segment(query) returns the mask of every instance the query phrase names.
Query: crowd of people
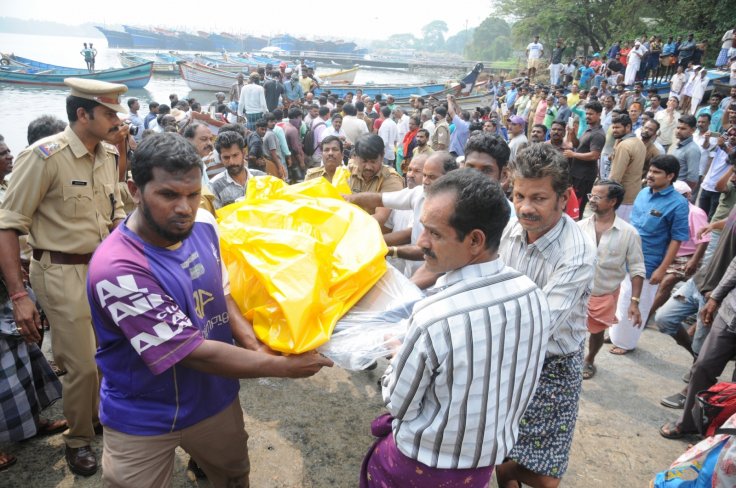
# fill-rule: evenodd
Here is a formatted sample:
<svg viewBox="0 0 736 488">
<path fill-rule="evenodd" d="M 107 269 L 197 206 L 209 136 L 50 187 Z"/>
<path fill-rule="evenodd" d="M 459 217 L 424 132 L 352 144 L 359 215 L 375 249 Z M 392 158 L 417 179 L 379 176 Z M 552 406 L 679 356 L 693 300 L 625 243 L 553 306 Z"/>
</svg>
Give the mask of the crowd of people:
<svg viewBox="0 0 736 488">
<path fill-rule="evenodd" d="M 247 486 L 250 468 L 237 379 L 255 377 L 306 377 L 333 363 L 315 352 L 289 356 L 276 355 L 262 344 L 230 295 L 228 272 L 219 250 L 216 210 L 246 197 L 250 179 L 268 175 L 294 183 L 346 173 L 351 194 L 343 197 L 376 217 L 388 249 L 387 259 L 428 294 L 416 304 L 405 335 L 393 342 L 392 360 L 379 385 L 388 411 L 370 426 L 376 438 L 359 473 L 360 486 L 486 486 L 494 472 L 500 486 L 558 486 L 567 468 L 583 382 L 597 375 L 596 356 L 607 341 L 614 356 L 634 351 L 646 323 L 670 335 L 694 358 L 686 389 L 661 400 L 664 406 L 684 410 L 679 420 L 661 427 L 660 435 L 674 439 L 697 431 L 690 414 L 696 393 L 713 385 L 736 350 L 736 212 L 736 85 L 725 98 L 715 91 L 701 109 L 697 96 L 675 90 L 664 100 L 635 77 L 627 81 L 588 72 L 587 83 L 532 84 L 542 64 L 530 62 L 529 78 L 489 81 L 491 104 L 468 111 L 453 94 L 441 101 L 354 93 L 313 95 L 320 80 L 311 71 L 290 72 L 285 65 L 238 77 L 228 94 L 218 92 L 212 102 L 170 96 L 168 105 L 149 100 L 147 115 L 122 85 L 68 78 L 67 123 L 46 115 L 30 123 L 27 146 L 15 160 L 0 137 L 0 232 L 2 392 L 0 442 L 64 432 L 66 462 L 72 472 L 90 477 L 99 467 L 91 442 L 103 433 L 102 478 L 107 486 L 166 486 L 171 479 L 177 445 L 192 455 L 188 467 L 217 486 Z M 43 420 L 40 410 L 61 396 L 59 381 L 38 347 L 48 329 L 55 363 L 62 372 L 64 420 Z M 541 60 L 544 50 L 536 38 L 527 51 Z M 0 453 L 0 470 L 15 464 L 14 456 Z"/>
</svg>

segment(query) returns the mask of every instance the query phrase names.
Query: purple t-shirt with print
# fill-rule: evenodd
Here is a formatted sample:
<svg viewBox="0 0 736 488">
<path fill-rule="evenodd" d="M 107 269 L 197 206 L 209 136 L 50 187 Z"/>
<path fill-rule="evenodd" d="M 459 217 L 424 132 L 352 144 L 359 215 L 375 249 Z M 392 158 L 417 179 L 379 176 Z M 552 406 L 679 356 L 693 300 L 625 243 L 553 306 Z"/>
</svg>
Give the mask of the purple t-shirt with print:
<svg viewBox="0 0 736 488">
<path fill-rule="evenodd" d="M 103 425 L 131 435 L 158 435 L 187 428 L 222 411 L 236 399 L 239 388 L 239 381 L 202 372 L 180 365 L 180 361 L 208 339 L 233 344 L 226 304 L 218 235 L 214 218 L 200 210 L 191 235 L 175 248 L 161 248 L 144 242 L 123 223 L 99 246 L 90 263 L 87 287 L 94 327 L 98 338 L 97 362 L 103 376 L 100 394 L 100 419 Z"/>
</svg>

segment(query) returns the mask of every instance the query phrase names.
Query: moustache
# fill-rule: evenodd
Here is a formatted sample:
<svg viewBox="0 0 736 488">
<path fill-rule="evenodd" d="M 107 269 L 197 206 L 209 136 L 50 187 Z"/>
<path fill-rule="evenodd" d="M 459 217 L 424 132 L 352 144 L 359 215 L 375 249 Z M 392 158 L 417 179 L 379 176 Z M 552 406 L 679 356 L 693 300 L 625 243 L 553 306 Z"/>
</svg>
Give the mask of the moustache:
<svg viewBox="0 0 736 488">
<path fill-rule="evenodd" d="M 527 214 L 521 213 L 523 214 L 519 214 L 519 218 L 522 219 L 530 221 L 536 222 L 541 220 L 541 217 L 537 215 L 531 214 Z"/>
<path fill-rule="evenodd" d="M 120 130 L 119 126 L 114 126 L 107 132 L 111 133 L 115 133 L 119 131 Z"/>
<path fill-rule="evenodd" d="M 429 249 L 427 248 L 422 248 L 423 255 L 426 257 L 430 257 L 431 258 L 436 259 L 436 254 Z"/>
</svg>

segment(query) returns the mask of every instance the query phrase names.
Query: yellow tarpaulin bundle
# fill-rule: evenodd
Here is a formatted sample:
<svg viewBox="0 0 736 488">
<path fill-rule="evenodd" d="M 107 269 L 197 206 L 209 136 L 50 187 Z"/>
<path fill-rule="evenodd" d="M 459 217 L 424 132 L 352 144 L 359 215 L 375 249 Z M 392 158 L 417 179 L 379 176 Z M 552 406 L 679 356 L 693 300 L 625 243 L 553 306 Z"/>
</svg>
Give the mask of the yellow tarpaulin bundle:
<svg viewBox="0 0 736 488">
<path fill-rule="evenodd" d="M 386 247 L 377 222 L 361 209 L 344 201 L 340 195 L 346 191 L 334 187 L 326 179 L 321 178 L 290 186 L 272 176 L 249 179 L 246 200 L 223 208 L 218 214 L 223 258 L 229 271 L 232 296 L 244 314 L 253 324 L 256 336 L 274 350 L 286 353 L 300 353 L 312 350 L 328 341 L 336 323 L 380 278 L 386 270 Z"/>
</svg>

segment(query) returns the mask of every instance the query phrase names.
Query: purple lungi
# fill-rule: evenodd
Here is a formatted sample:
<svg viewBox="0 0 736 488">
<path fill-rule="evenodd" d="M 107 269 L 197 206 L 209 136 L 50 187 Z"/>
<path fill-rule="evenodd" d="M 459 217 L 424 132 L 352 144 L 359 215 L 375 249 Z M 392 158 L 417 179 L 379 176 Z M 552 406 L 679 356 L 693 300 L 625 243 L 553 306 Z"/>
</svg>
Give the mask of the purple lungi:
<svg viewBox="0 0 736 488">
<path fill-rule="evenodd" d="M 443 469 L 433 468 L 408 457 L 398 450 L 393 437 L 391 424 L 393 419 L 389 414 L 383 414 L 374 420 L 371 425 L 372 434 L 379 438 L 370 449 L 362 463 L 360 482 L 360 488 L 451 488 L 455 487 L 470 488 L 487 488 L 493 472 L 494 466 L 471 469 Z"/>
</svg>

